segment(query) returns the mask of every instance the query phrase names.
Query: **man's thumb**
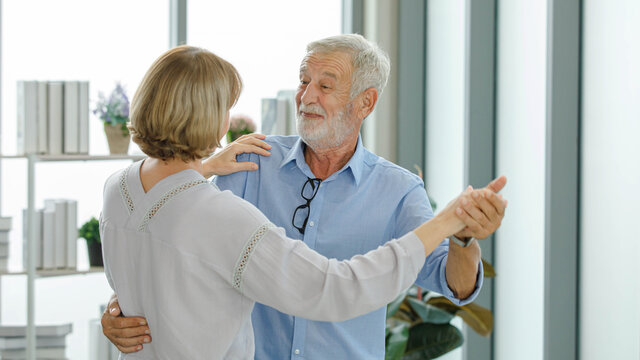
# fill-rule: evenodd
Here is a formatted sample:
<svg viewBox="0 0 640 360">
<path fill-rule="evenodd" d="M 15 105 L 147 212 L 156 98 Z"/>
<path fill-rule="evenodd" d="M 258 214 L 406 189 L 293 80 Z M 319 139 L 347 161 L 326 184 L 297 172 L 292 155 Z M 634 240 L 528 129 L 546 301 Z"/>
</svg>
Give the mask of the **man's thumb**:
<svg viewBox="0 0 640 360">
<path fill-rule="evenodd" d="M 503 189 L 506 184 L 507 180 L 505 176 L 500 176 L 489 183 L 487 187 L 494 192 L 497 193 Z"/>
</svg>

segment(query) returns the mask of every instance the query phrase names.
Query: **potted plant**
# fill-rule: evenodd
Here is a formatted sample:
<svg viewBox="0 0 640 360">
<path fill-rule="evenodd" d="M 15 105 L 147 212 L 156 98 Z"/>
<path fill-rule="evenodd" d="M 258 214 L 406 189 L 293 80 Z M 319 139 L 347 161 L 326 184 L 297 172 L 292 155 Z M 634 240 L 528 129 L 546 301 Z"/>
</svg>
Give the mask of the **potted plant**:
<svg viewBox="0 0 640 360">
<path fill-rule="evenodd" d="M 115 88 L 111 93 L 108 98 L 101 92 L 99 92 L 96 107 L 93 112 L 104 124 L 104 128 L 111 154 L 127 154 L 130 141 L 130 134 L 126 124 L 129 122 L 129 100 L 123 87 L 120 83 L 117 83 Z"/>
<path fill-rule="evenodd" d="M 91 219 L 84 223 L 78 231 L 78 236 L 85 239 L 87 244 L 89 259 L 90 266 L 96 266 L 103 267 L 102 251 L 100 235 L 99 230 L 99 222 L 94 216 Z"/>
<path fill-rule="evenodd" d="M 230 143 L 234 141 L 244 134 L 248 134 L 252 133 L 256 131 L 256 127 L 255 123 L 252 118 L 246 115 L 236 114 L 231 116 L 229 129 L 226 136 L 227 138 L 227 142 Z"/>
</svg>

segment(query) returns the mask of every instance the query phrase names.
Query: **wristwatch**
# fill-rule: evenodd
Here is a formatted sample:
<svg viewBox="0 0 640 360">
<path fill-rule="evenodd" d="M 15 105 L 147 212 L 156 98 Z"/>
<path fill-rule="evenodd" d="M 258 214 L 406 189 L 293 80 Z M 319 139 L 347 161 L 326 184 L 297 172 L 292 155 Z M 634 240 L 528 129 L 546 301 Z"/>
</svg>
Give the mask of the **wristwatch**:
<svg viewBox="0 0 640 360">
<path fill-rule="evenodd" d="M 456 236 L 450 236 L 449 239 L 458 245 L 464 248 L 467 247 L 473 243 L 476 239 L 472 237 L 462 239 L 462 240 L 457 238 Z"/>
</svg>

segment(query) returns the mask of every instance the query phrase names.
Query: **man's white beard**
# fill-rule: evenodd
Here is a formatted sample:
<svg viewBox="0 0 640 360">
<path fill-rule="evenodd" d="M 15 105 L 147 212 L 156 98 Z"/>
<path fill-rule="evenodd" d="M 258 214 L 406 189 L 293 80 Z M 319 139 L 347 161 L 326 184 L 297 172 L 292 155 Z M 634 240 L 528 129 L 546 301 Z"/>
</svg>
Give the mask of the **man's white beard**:
<svg viewBox="0 0 640 360">
<path fill-rule="evenodd" d="M 299 135 L 305 143 L 308 146 L 315 150 L 320 150 L 336 148 L 343 144 L 346 139 L 352 134 L 355 129 L 346 115 L 349 111 L 350 104 L 346 105 L 346 110 L 338 113 L 335 116 L 328 118 L 325 111 L 318 105 L 305 106 L 304 104 L 300 104 L 297 114 L 297 130 Z M 317 114 L 324 116 L 324 119 L 307 119 L 300 112 L 305 112 Z"/>
</svg>

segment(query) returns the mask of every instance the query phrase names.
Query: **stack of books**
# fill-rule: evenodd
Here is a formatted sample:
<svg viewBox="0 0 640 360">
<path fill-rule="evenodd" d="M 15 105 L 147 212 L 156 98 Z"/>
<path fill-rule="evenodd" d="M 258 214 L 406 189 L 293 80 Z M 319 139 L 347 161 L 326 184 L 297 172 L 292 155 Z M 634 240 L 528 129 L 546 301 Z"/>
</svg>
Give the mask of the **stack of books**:
<svg viewBox="0 0 640 360">
<path fill-rule="evenodd" d="M 37 270 L 66 269 L 77 269 L 77 241 L 78 237 L 77 218 L 77 201 L 68 199 L 46 199 L 44 208 L 36 210 L 34 218 L 35 226 L 36 253 L 35 258 L 35 266 Z M 25 208 L 23 211 L 23 252 L 24 256 L 23 261 L 26 267 L 26 243 L 26 226 L 27 212 Z"/>
<path fill-rule="evenodd" d="M 17 86 L 17 154 L 47 154 L 51 155 L 74 154 L 88 154 L 89 150 L 89 82 L 83 81 L 18 81 Z"/>
<path fill-rule="evenodd" d="M 0 217 L 0 272 L 7 272 L 8 268 L 9 248 L 9 232 L 11 229 L 12 221 L 12 217 Z"/>
<path fill-rule="evenodd" d="M 66 349 L 66 335 L 72 332 L 72 323 L 58 325 L 36 326 L 36 359 L 61 360 L 66 359 L 65 351 Z M 26 326 L 0 326 L 0 360 L 21 360 L 26 359 Z"/>
</svg>

